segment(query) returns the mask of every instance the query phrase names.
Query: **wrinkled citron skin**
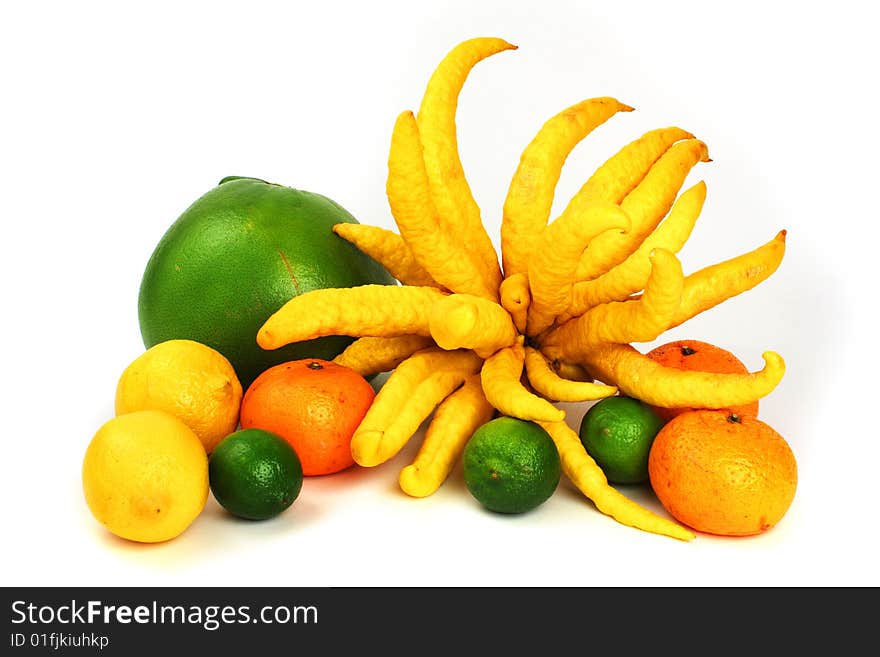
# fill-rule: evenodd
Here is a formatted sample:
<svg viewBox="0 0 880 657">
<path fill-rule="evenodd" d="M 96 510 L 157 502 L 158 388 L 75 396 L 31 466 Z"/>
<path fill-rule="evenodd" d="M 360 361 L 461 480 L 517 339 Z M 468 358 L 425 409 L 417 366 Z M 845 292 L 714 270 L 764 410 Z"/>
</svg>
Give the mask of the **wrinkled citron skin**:
<svg viewBox="0 0 880 657">
<path fill-rule="evenodd" d="M 562 421 L 566 414 L 547 400 L 529 391 L 521 382 L 525 359 L 525 350 L 521 338 L 514 344 L 499 350 L 485 361 L 481 370 L 482 385 L 487 398 L 501 414 L 529 421 Z"/>
<path fill-rule="evenodd" d="M 516 49 L 516 46 L 498 38 L 479 38 L 465 41 L 454 47 L 438 65 L 427 85 L 419 108 L 417 121 L 423 152 L 423 160 L 433 206 L 437 211 L 444 232 L 461 240 L 465 250 L 476 264 L 480 278 L 495 301 L 502 276 L 494 246 L 482 223 L 479 207 L 473 197 L 460 160 L 457 143 L 456 112 L 459 95 L 471 69 L 479 62 L 497 53 Z"/>
<path fill-rule="evenodd" d="M 469 350 L 446 351 L 435 347 L 419 351 L 399 365 L 379 391 L 375 400 L 352 438 L 351 447 L 355 461 L 362 466 L 374 466 L 386 461 L 397 453 L 419 428 L 438 404 L 465 382 L 467 378 L 479 371 L 481 360 L 475 353 Z"/>
<path fill-rule="evenodd" d="M 706 198 L 706 184 L 698 182 L 679 194 L 692 168 L 709 160 L 707 145 L 680 127 L 655 129 L 628 143 L 593 174 L 558 217 L 550 221 L 555 191 L 565 159 L 578 143 L 616 114 L 633 109 L 610 97 L 587 99 L 548 119 L 523 153 L 503 206 L 500 271 L 460 163 L 454 117 L 459 92 L 471 67 L 489 55 L 514 48 L 501 39 L 477 38 L 460 43 L 442 61 L 428 83 L 418 116 L 407 110 L 398 115 L 391 139 L 386 192 L 399 235 L 345 229 L 339 232 L 400 275 L 402 287 L 376 286 L 362 293 L 319 290 L 292 302 L 267 320 L 258 339 L 265 349 L 337 333 L 360 338 L 340 360 L 361 363 L 364 371 L 394 370 L 351 445 L 358 463 L 374 466 L 395 456 L 436 408 L 418 457 L 400 473 L 400 486 L 416 498 L 436 491 L 460 454 L 465 434 L 492 409 L 508 416 L 539 422 L 553 437 L 568 477 L 604 513 L 627 525 L 683 540 L 695 537 L 691 531 L 630 501 L 611 486 L 553 402 L 598 399 L 619 391 L 657 406 L 727 406 L 755 400 L 772 392 L 785 370 L 781 356 L 765 352 L 766 368 L 754 374 L 717 374 L 679 371 L 652 362 L 628 343 L 653 340 L 671 328 L 766 279 L 779 265 L 784 249 L 784 231 L 763 247 L 686 276 L 676 254 L 690 235 Z M 430 340 L 430 344 L 396 342 L 406 334 Z M 457 364 L 443 363 L 445 351 Z"/>
<path fill-rule="evenodd" d="M 618 112 L 628 112 L 634 109 L 610 97 L 586 100 L 569 107 L 547 121 L 523 152 L 509 187 L 503 210 L 501 241 L 505 278 L 527 272 L 532 253 L 542 251 L 534 245 L 542 234 L 550 217 L 556 187 L 565 161 L 575 146 L 596 128 Z M 572 215 L 580 215 L 580 209 L 572 209 Z"/>
<path fill-rule="evenodd" d="M 665 220 L 641 244 L 625 261 L 597 278 L 577 282 L 572 285 L 568 308 L 556 319 L 560 323 L 583 314 L 590 308 L 612 301 L 622 301 L 644 289 L 652 270 L 652 252 L 658 248 L 676 255 L 688 238 L 699 216 L 706 197 L 706 185 L 701 181 L 679 196 Z"/>
<path fill-rule="evenodd" d="M 517 336 L 517 330 L 510 314 L 498 304 L 482 298 L 464 294 L 452 294 L 435 304 L 431 311 L 430 323 L 431 335 L 439 347 L 449 350 L 464 348 L 473 350 L 482 358 L 487 358 L 499 350 L 513 343 Z"/>
<path fill-rule="evenodd" d="M 335 334 L 366 335 L 377 337 L 390 337 L 414 334 L 424 336 L 431 336 L 428 319 L 432 306 L 446 295 L 435 288 L 428 287 L 364 285 L 360 287 L 316 290 L 293 298 L 267 319 L 256 335 L 257 343 L 264 349 L 276 349 L 287 344 Z"/>
<path fill-rule="evenodd" d="M 436 281 L 445 288 L 494 300 L 497 293 L 475 253 L 464 248 L 462 236 L 448 230 L 444 224 L 444 217 L 435 205 L 428 171 L 425 166 L 419 127 L 412 112 L 404 112 L 399 115 L 393 130 L 389 158 L 389 174 L 386 186 L 390 207 L 403 239 L 409 246 L 417 263 Z"/>
<path fill-rule="evenodd" d="M 581 402 L 601 399 L 617 393 L 617 387 L 586 381 L 577 381 L 565 379 L 557 374 L 540 351 L 531 347 L 526 347 L 524 363 L 529 382 L 539 394 L 549 400 L 565 402 Z"/>
<path fill-rule="evenodd" d="M 544 229 L 537 241 L 537 247 L 529 262 L 528 277 L 531 293 L 531 302 L 528 312 L 526 334 L 534 336 L 539 334 L 553 324 L 556 319 L 569 305 L 578 261 L 581 255 L 593 240 L 604 234 L 619 234 L 627 232 L 631 227 L 630 219 L 620 207 L 612 204 L 594 204 L 582 213 L 577 215 L 566 212 Z"/>
<path fill-rule="evenodd" d="M 576 276 L 579 280 L 587 280 L 597 277 L 625 261 L 656 228 L 670 210 L 689 171 L 699 162 L 709 160 L 706 145 L 697 139 L 688 139 L 674 144 L 654 163 L 634 189 L 628 193 L 620 203 L 620 207 L 631 220 L 631 229 L 625 233 L 611 233 L 598 237 L 590 249 L 585 251 L 578 265 Z"/>
<path fill-rule="evenodd" d="M 414 462 L 402 469 L 399 479 L 401 490 L 414 497 L 425 497 L 434 493 L 445 480 L 460 457 L 469 439 L 478 428 L 493 418 L 495 409 L 485 397 L 479 375 L 473 374 L 466 378 L 462 386 L 445 398 L 437 407 Z"/>
<path fill-rule="evenodd" d="M 173 539 L 186 530 L 204 508 L 209 490 L 208 457 L 197 435 L 180 420 L 162 411 L 144 410 L 121 415 L 106 422 L 97 432 L 88 445 L 82 467 L 82 481 L 86 502 L 94 517 L 108 530 L 119 537 L 138 542 L 153 543 Z"/>
<path fill-rule="evenodd" d="M 383 228 L 364 224 L 342 223 L 333 226 L 333 232 L 353 244 L 360 250 L 374 259 L 383 263 L 387 271 L 396 279 L 405 285 L 441 287 L 417 262 L 409 246 L 401 236 Z"/>
<path fill-rule="evenodd" d="M 333 360 L 336 363 L 353 370 L 365 377 L 392 370 L 417 351 L 433 346 L 433 342 L 430 337 L 411 334 L 392 337 L 363 337 L 356 340 Z"/>
</svg>

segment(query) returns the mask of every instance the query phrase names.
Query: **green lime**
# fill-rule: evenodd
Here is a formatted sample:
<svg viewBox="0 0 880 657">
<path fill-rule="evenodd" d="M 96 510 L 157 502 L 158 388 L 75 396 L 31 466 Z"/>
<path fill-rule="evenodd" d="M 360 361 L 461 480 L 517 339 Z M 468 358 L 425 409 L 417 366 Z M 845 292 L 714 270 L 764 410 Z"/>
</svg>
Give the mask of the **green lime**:
<svg viewBox="0 0 880 657">
<path fill-rule="evenodd" d="M 266 319 L 291 298 L 311 290 L 332 287 L 350 287 L 368 284 L 394 284 L 394 278 L 378 263 L 331 231 L 335 223 L 358 223 L 352 215 L 326 196 L 249 178 L 231 176 L 197 200 L 173 223 L 158 243 L 147 264 L 141 282 L 138 305 L 141 332 L 146 348 L 171 339 L 189 339 L 213 347 L 231 362 L 245 390 L 261 372 L 279 363 L 306 358 L 332 359 L 353 341 L 350 337 L 330 336 L 265 351 L 256 344 L 256 334 Z"/>
<path fill-rule="evenodd" d="M 463 454 L 463 470 L 465 484 L 475 499 L 490 510 L 503 513 L 521 513 L 533 509 L 549 499 L 557 487 L 561 474 L 561 464 L 557 449 L 548 433 L 537 424 L 510 417 L 499 417 L 481 426 L 468 441 Z"/>
<path fill-rule="evenodd" d="M 212 453 L 209 460 L 209 477 L 211 490 L 218 503 L 232 514 L 246 519 L 259 520 L 271 518 L 279 514 L 290 506 L 298 496 L 302 486 L 303 474 L 300 459 L 288 442 L 276 434 L 259 429 L 244 429 L 233 433 L 222 440 Z"/>
<path fill-rule="evenodd" d="M 579 432 L 580 438 L 586 450 L 604 472 L 609 482 L 625 484 L 646 482 L 648 478 L 648 457 L 654 438 L 665 423 L 649 406 L 638 400 L 623 396 L 615 396 L 603 399 L 592 406 L 583 416 Z"/>
</svg>

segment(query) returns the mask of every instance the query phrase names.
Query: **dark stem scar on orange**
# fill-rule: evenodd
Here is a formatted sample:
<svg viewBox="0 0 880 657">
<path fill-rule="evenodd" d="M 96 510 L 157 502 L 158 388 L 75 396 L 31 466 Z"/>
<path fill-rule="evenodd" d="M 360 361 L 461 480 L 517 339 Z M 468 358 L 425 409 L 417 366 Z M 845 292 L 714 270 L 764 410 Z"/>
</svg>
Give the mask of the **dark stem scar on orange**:
<svg viewBox="0 0 880 657">
<path fill-rule="evenodd" d="M 695 350 L 688 346 L 682 346 L 681 348 L 681 352 L 683 356 L 689 356 L 694 354 L 698 352 Z"/>
<path fill-rule="evenodd" d="M 314 370 L 319 370 L 323 369 L 323 365 L 320 363 L 316 361 L 311 361 L 307 366 L 309 369 Z"/>
<path fill-rule="evenodd" d="M 726 418 L 728 422 L 733 423 L 740 423 L 743 421 L 742 420 L 741 416 L 735 413 L 730 413 L 727 418 Z"/>
</svg>

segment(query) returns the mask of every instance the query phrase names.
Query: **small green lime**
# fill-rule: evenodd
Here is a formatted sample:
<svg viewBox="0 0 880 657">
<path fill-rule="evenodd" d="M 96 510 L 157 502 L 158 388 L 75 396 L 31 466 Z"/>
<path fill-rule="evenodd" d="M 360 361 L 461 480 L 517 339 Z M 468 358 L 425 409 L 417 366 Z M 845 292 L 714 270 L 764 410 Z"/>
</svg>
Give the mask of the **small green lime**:
<svg viewBox="0 0 880 657">
<path fill-rule="evenodd" d="M 596 403 L 585 414 L 580 425 L 579 436 L 586 450 L 604 472 L 609 482 L 622 484 L 641 483 L 648 480 L 648 460 L 650 449 L 655 437 L 665 423 L 649 406 L 638 400 L 623 396 L 607 397 Z"/>
<path fill-rule="evenodd" d="M 251 428 L 234 432 L 222 440 L 212 453 L 209 460 L 209 475 L 211 491 L 219 504 L 232 514 L 246 519 L 259 520 L 274 517 L 289 507 L 298 496 L 302 486 L 303 474 L 300 459 L 288 442 L 276 434 L 264 430 Z"/>
<path fill-rule="evenodd" d="M 548 433 L 535 423 L 509 417 L 499 417 L 481 426 L 468 441 L 463 454 L 463 470 L 465 484 L 475 499 L 488 509 L 502 513 L 522 513 L 535 508 L 547 500 L 557 488 L 561 474 L 561 464 L 557 449 Z"/>
</svg>

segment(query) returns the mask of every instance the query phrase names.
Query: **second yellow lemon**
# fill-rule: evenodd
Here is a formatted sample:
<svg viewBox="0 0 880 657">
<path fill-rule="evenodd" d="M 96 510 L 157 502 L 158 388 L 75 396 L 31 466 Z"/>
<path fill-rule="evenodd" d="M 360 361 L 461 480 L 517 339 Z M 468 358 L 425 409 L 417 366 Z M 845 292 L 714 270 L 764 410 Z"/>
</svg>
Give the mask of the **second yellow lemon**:
<svg viewBox="0 0 880 657">
<path fill-rule="evenodd" d="M 209 490 L 208 459 L 193 431 L 177 418 L 160 411 L 147 410 L 125 414 L 107 421 L 97 432 L 89 443 L 82 465 L 82 481 L 86 502 L 94 517 L 111 532 L 128 540 L 151 543 L 173 539 L 185 530 L 204 509 Z"/>
<path fill-rule="evenodd" d="M 189 340 L 170 340 L 153 346 L 132 362 L 124 371 L 117 385 L 115 407 L 117 415 L 143 410 L 157 410 L 164 411 L 180 419 L 196 433 L 208 454 L 227 435 L 233 432 L 237 427 L 242 396 L 242 386 L 230 362 L 219 352 L 201 343 Z"/>
</svg>

